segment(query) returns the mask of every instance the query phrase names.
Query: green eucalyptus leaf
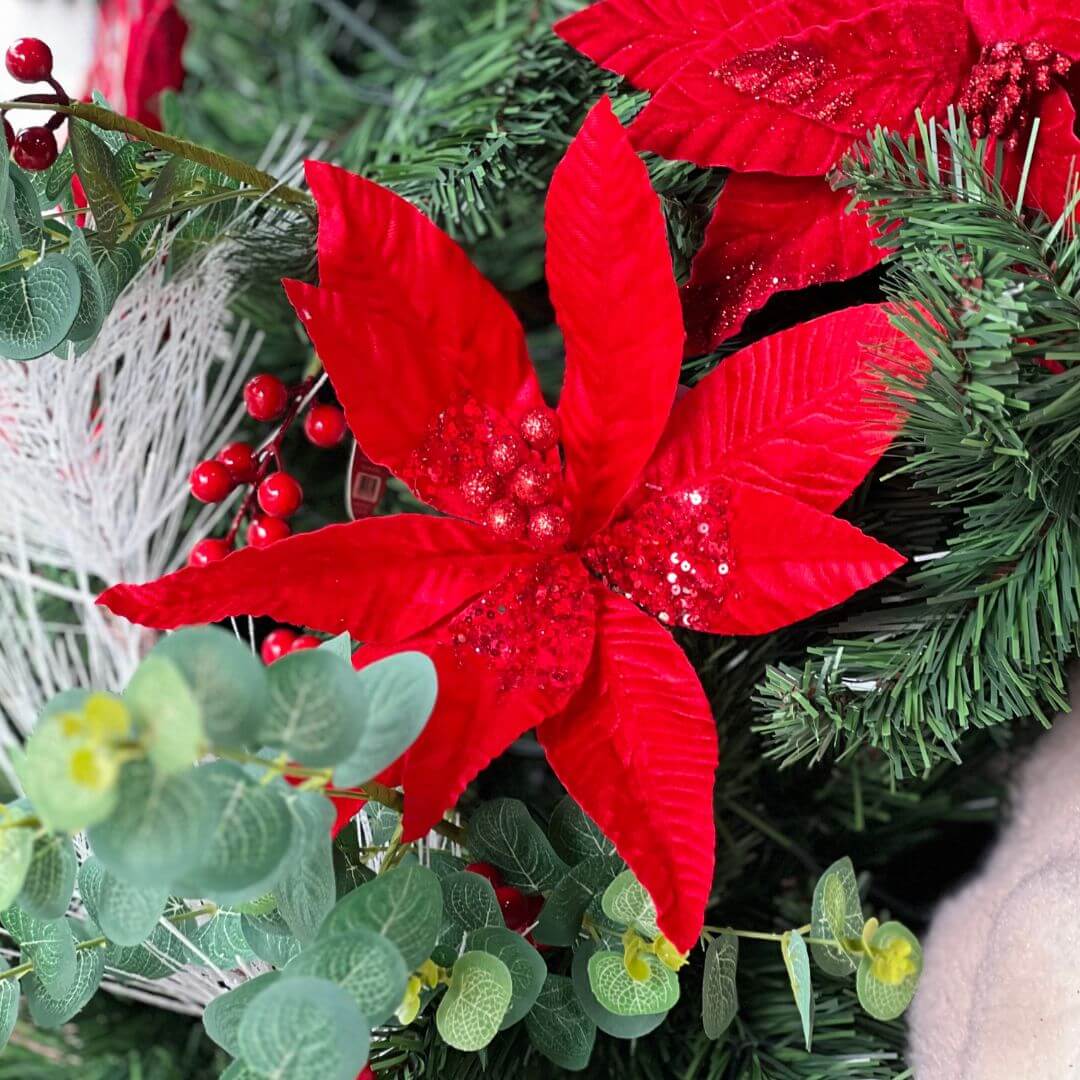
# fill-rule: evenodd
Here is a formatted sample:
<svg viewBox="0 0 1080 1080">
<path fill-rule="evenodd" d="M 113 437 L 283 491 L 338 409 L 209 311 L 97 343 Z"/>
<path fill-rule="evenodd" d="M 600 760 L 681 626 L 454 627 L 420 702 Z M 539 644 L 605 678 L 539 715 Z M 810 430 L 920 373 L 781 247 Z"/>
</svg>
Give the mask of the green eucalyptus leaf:
<svg viewBox="0 0 1080 1080">
<path fill-rule="evenodd" d="M 65 145 L 59 154 L 56 160 L 45 175 L 44 193 L 46 204 L 54 204 L 60 202 L 64 197 L 70 198 L 71 181 L 74 174 L 74 163 L 70 145 Z"/>
<path fill-rule="evenodd" d="M 615 845 L 607 839 L 599 828 L 584 812 L 570 796 L 565 796 L 555 807 L 548 824 L 548 836 L 555 851 L 565 862 L 571 866 L 591 857 L 616 855 Z"/>
<path fill-rule="evenodd" d="M 13 1031 L 18 1018 L 18 1013 L 20 997 L 20 986 L 18 978 L 6 978 L 0 981 L 0 1053 L 4 1049 Z M 7 971 L 10 966 L 4 958 L 0 956 L 0 972 Z"/>
<path fill-rule="evenodd" d="M 193 945 L 217 966 L 227 970 L 258 959 L 244 935 L 241 914 L 237 911 L 222 908 L 190 934 Z"/>
<path fill-rule="evenodd" d="M 615 854 L 592 854 L 572 865 L 549 894 L 540 913 L 537 925 L 533 931 L 534 939 L 543 944 L 557 946 L 570 946 L 575 942 L 581 929 L 583 917 L 594 897 L 601 896 L 607 887 L 625 868 L 625 863 Z"/>
<path fill-rule="evenodd" d="M 353 1080 L 367 1061 L 370 1040 L 368 1020 L 361 1013 L 348 993 L 328 980 L 310 976 L 298 976 L 279 980 L 255 996 L 244 1011 L 240 1021 L 237 1038 L 241 1059 L 254 1070 L 290 1080 Z"/>
<path fill-rule="evenodd" d="M 811 937 L 819 940 L 850 941 L 857 942 L 861 937 L 864 921 L 855 872 L 850 858 L 844 857 L 831 865 L 817 881 L 813 896 Z M 817 965 L 828 974 L 839 977 L 850 975 L 856 968 L 857 957 L 853 957 L 841 945 L 821 944 L 815 943 L 810 946 L 813 958 Z"/>
<path fill-rule="evenodd" d="M 231 633 L 218 627 L 194 627 L 180 630 L 161 639 L 149 655 L 170 660 L 179 668 L 200 708 L 206 736 L 218 748 L 235 748 L 257 744 L 259 725 L 268 706 L 268 686 L 266 669 L 250 650 Z"/>
<path fill-rule="evenodd" d="M 205 838 L 212 825 L 213 807 L 208 805 L 195 768 L 171 775 L 157 774 L 149 761 L 138 760 L 127 763 L 121 772 L 115 809 L 105 820 L 91 827 L 88 834 L 93 851 L 116 877 L 141 887 L 158 888 L 185 873 L 203 854 Z"/>
<path fill-rule="evenodd" d="M 63 999 L 72 985 L 76 970 L 75 939 L 70 921 L 66 918 L 42 919 L 14 906 L 0 912 L 0 920 L 14 942 L 19 945 L 23 962 L 33 962 L 35 979 L 54 996 Z"/>
<path fill-rule="evenodd" d="M 22 247 L 21 233 L 15 209 L 15 194 L 11 176 L 16 168 L 5 158 L 0 168 L 0 263 L 12 262 L 19 257 Z"/>
<path fill-rule="evenodd" d="M 371 843 L 375 846 L 382 846 L 390 843 L 401 825 L 401 815 L 396 811 L 379 803 L 369 801 L 363 809 L 363 815 L 367 825 Z"/>
<path fill-rule="evenodd" d="M 138 886 L 115 876 L 98 857 L 92 856 L 85 861 L 79 871 L 79 889 L 84 904 L 92 919 L 110 941 L 121 946 L 136 946 L 151 935 L 164 912 L 168 894 L 163 885 Z"/>
<path fill-rule="evenodd" d="M 507 883 L 521 890 L 535 894 L 550 891 L 567 872 L 568 866 L 558 857 L 543 831 L 534 821 L 523 803 L 518 799 L 500 798 L 481 805 L 473 815 L 468 825 L 468 846 L 474 856 L 497 867 Z"/>
<path fill-rule="evenodd" d="M 134 214 L 126 198 L 127 172 L 117 160 L 117 153 L 90 125 L 72 118 L 69 122 L 69 139 L 73 154 L 75 169 L 81 181 L 89 206 L 93 213 L 96 231 L 104 242 L 111 244 L 120 239 L 121 230 L 134 222 Z"/>
<path fill-rule="evenodd" d="M 33 827 L 9 827 L 0 829 L 0 911 L 13 904 L 22 887 L 28 871 L 35 846 Z M 15 810 L 9 807 L 9 816 L 4 818 L 5 822 L 28 816 L 20 810 Z"/>
<path fill-rule="evenodd" d="M 708 1039 L 718 1040 L 730 1025 L 738 1010 L 736 975 L 738 959 L 738 937 L 720 934 L 711 941 L 705 956 L 702 995 L 702 1010 L 703 1026 Z"/>
<path fill-rule="evenodd" d="M 175 974 L 186 966 L 200 963 L 199 959 L 190 949 L 184 936 L 175 932 L 159 922 L 145 941 L 133 946 L 110 944 L 105 952 L 105 963 L 107 968 L 113 971 L 138 977 L 145 980 L 159 980 Z"/>
<path fill-rule="evenodd" d="M 620 1015 L 604 1007 L 599 1001 L 591 988 L 589 974 L 589 962 L 593 955 L 602 950 L 602 946 L 596 942 L 586 939 L 575 949 L 571 969 L 571 976 L 577 997 L 585 1012 L 599 1030 L 612 1037 L 623 1039 L 631 1039 L 641 1037 L 658 1028 L 667 1016 L 667 1011 L 640 1015 Z"/>
<path fill-rule="evenodd" d="M 255 997 L 277 983 L 283 977 L 280 971 L 270 971 L 248 980 L 215 998 L 207 1005 L 203 1015 L 203 1025 L 210 1039 L 233 1057 L 240 1055 L 238 1032 L 245 1012 Z"/>
<path fill-rule="evenodd" d="M 348 992 L 370 1024 L 379 1025 L 386 1021 L 401 1003 L 406 987 L 408 972 L 400 952 L 387 938 L 364 926 L 355 926 L 348 933 L 326 937 L 306 948 L 286 966 L 284 974 L 290 977 L 297 975 L 318 976 L 329 980 Z"/>
<path fill-rule="evenodd" d="M 478 1051 L 487 1046 L 498 1032 L 511 1003 L 513 991 L 512 979 L 506 964 L 489 952 L 465 952 L 454 964 L 449 988 L 441 1000 L 436 1013 L 436 1024 L 440 1035 L 447 1044 L 461 1051 Z"/>
<path fill-rule="evenodd" d="M 73 225 L 71 229 L 66 253 L 77 271 L 80 282 L 80 302 L 76 317 L 68 333 L 68 339 L 77 343 L 90 343 L 100 331 L 108 311 L 104 286 L 90 250 L 81 230 Z"/>
<path fill-rule="evenodd" d="M 31 1018 L 39 1028 L 56 1028 L 66 1023 L 86 1006 L 97 990 L 101 982 L 105 965 L 105 951 L 99 947 L 76 950 L 73 965 L 72 977 L 63 992 L 52 982 L 40 977 L 40 970 L 35 966 L 34 973 L 26 977 L 24 984 Z"/>
<path fill-rule="evenodd" d="M 330 833 L 335 817 L 334 807 L 325 797 L 313 792 L 294 792 L 286 802 L 293 817 L 294 835 L 302 839 L 302 843 L 296 845 L 284 873 L 274 888 L 278 910 L 298 940 L 304 943 L 314 938 L 319 928 L 336 902 L 336 883 Z"/>
<path fill-rule="evenodd" d="M 504 927 L 488 926 L 470 931 L 466 940 L 466 952 L 478 951 L 488 953 L 498 958 L 507 966 L 512 982 L 512 994 L 510 1004 L 500 1025 L 500 1030 L 505 1030 L 525 1017 L 536 1001 L 547 975 L 547 966 L 537 950 L 533 947 L 519 934 Z"/>
<path fill-rule="evenodd" d="M 200 803 L 205 807 L 209 821 L 200 838 L 200 850 L 194 862 L 184 873 L 180 883 L 174 876 L 172 884 L 182 895 L 210 897 L 225 906 L 262 895 L 276 881 L 290 852 L 293 832 L 293 819 L 285 800 L 275 787 L 260 784 L 237 765 L 223 760 L 193 769 Z"/>
<path fill-rule="evenodd" d="M 363 722 L 359 729 L 359 739 L 352 751 L 334 770 L 334 781 L 338 786 L 351 787 L 371 779 L 400 757 L 423 731 L 433 710 L 437 693 L 437 680 L 434 664 L 426 655 L 413 651 L 402 651 L 371 664 L 356 673 L 367 703 Z"/>
<path fill-rule="evenodd" d="M 68 908 L 74 889 L 77 861 L 72 840 L 66 835 L 55 833 L 46 833 L 36 838 L 33 845 L 32 859 L 17 901 L 18 907 L 42 919 L 56 919 L 64 915 Z"/>
<path fill-rule="evenodd" d="M 581 1071 L 588 1067 L 595 1041 L 597 1027 L 584 1010 L 569 977 L 551 974 L 547 977 L 535 1004 L 526 1017 L 525 1024 L 531 1042 L 537 1050 L 556 1065 L 570 1071 Z"/>
<path fill-rule="evenodd" d="M 630 869 L 619 874 L 606 889 L 602 897 L 601 904 L 604 915 L 614 923 L 624 926 L 632 927 L 645 937 L 655 939 L 659 934 L 656 918 L 656 909 L 651 898 Z"/>
<path fill-rule="evenodd" d="M 322 643 L 319 648 L 347 661 L 351 661 L 353 650 L 352 640 L 349 632 L 344 632 Z"/>
<path fill-rule="evenodd" d="M 263 744 L 284 750 L 292 760 L 309 767 L 321 767 L 333 765 L 346 759 L 355 747 L 366 716 L 366 697 L 358 674 L 347 661 L 324 649 L 312 649 L 288 654 L 269 667 L 270 701 L 260 729 L 260 739 Z"/>
<path fill-rule="evenodd" d="M 462 858 L 442 849 L 435 849 L 429 848 L 427 852 L 428 864 L 431 870 L 439 877 L 440 881 L 453 874 L 463 871 L 467 862 Z"/>
<path fill-rule="evenodd" d="M 40 199 L 32 181 L 24 171 L 12 164 L 10 175 L 13 198 L 13 208 L 21 239 L 21 248 L 35 250 L 40 248 L 43 238 L 43 231 Z"/>
<path fill-rule="evenodd" d="M 857 994 L 860 1004 L 871 1016 L 884 1021 L 895 1019 L 905 1011 L 915 993 L 923 965 L 922 949 L 918 940 L 902 923 L 891 921 L 880 925 L 871 937 L 870 951 L 861 958 L 856 979 Z"/>
<path fill-rule="evenodd" d="M 66 339 L 78 313 L 81 296 L 81 287 L 78 272 L 70 259 L 60 253 L 49 253 L 29 266 L 0 273 L 0 355 L 9 359 L 24 361 L 38 358 L 52 352 Z"/>
<path fill-rule="evenodd" d="M 283 968 L 301 952 L 301 945 L 291 934 L 285 921 L 276 911 L 252 916 L 246 913 L 241 916 L 241 929 L 245 940 L 250 948 L 258 958 L 278 968 Z"/>
<path fill-rule="evenodd" d="M 124 289 L 132 281 L 142 264 L 142 249 L 136 241 L 126 241 L 109 247 L 99 241 L 92 235 L 86 239 L 101 282 L 106 312 L 111 311 Z"/>
<path fill-rule="evenodd" d="M 435 956 L 436 962 L 443 966 L 451 966 L 468 931 L 486 927 L 501 927 L 505 925 L 497 898 L 490 881 L 482 876 L 466 871 L 448 875 L 440 880 L 443 897 L 443 922 L 440 928 Z"/>
<path fill-rule="evenodd" d="M 634 979 L 627 970 L 622 953 L 611 950 L 599 950 L 588 959 L 589 984 L 598 1002 L 609 1011 L 621 1016 L 646 1016 L 670 1010 L 679 999 L 679 983 L 677 975 L 653 955 L 641 955 L 649 970 L 649 978 L 641 980 Z"/>
<path fill-rule="evenodd" d="M 806 1050 L 810 1052 L 813 1032 L 814 1002 L 812 988 L 809 955 L 805 941 L 799 933 L 788 932 L 782 935 L 781 950 L 802 1025 Z"/>
<path fill-rule="evenodd" d="M 199 703 L 191 692 L 180 669 L 165 657 L 150 655 L 142 662 L 125 689 L 124 697 L 146 742 L 148 755 L 158 772 L 167 774 L 187 770 L 199 757 L 205 740 Z"/>
<path fill-rule="evenodd" d="M 398 949 L 411 972 L 432 955 L 443 918 L 443 896 L 439 880 L 431 870 L 418 865 L 396 867 L 361 886 L 340 900 L 328 916 L 319 932 L 319 940 L 341 934 L 348 934 L 355 926 L 365 926 L 388 938 Z"/>
</svg>

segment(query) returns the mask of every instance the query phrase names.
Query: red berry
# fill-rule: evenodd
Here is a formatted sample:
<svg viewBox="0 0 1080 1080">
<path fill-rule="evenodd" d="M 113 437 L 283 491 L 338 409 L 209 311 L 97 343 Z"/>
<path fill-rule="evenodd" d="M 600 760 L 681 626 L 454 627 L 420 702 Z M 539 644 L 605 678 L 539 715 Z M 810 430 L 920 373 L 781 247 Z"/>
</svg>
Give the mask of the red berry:
<svg viewBox="0 0 1080 1080">
<path fill-rule="evenodd" d="M 279 659 L 290 651 L 298 636 L 294 631 L 283 627 L 278 627 L 268 633 L 260 646 L 260 655 L 264 663 L 268 665 Z"/>
<path fill-rule="evenodd" d="M 272 517 L 285 518 L 292 516 L 303 502 L 303 493 L 300 484 L 288 473 L 280 471 L 266 476 L 258 486 L 257 495 L 259 505 L 264 512 Z"/>
<path fill-rule="evenodd" d="M 526 462 L 518 468 L 511 478 L 509 487 L 512 495 L 526 505 L 539 506 L 547 502 L 553 493 L 555 486 L 555 478 L 553 472 L 545 466 Z"/>
<path fill-rule="evenodd" d="M 190 475 L 189 484 L 192 495 L 203 503 L 217 503 L 226 498 L 234 488 L 233 479 L 227 468 L 218 461 L 206 460 L 197 464 Z"/>
<path fill-rule="evenodd" d="M 256 548 L 263 548 L 272 543 L 290 536 L 292 531 L 289 525 L 281 518 L 258 516 L 249 524 L 247 531 L 247 541 L 249 546 Z"/>
<path fill-rule="evenodd" d="M 375 1080 L 376 1075 L 370 1065 L 368 1063 L 358 1074 L 355 1080 Z"/>
<path fill-rule="evenodd" d="M 512 499 L 500 499 L 488 507 L 485 517 L 487 523 L 497 537 L 501 539 L 515 539 L 521 537 L 524 531 L 526 523 L 526 515 L 521 505 Z"/>
<path fill-rule="evenodd" d="M 256 479 L 258 467 L 253 448 L 247 442 L 238 441 L 229 444 L 222 448 L 216 456 L 216 460 L 225 465 L 235 482 L 239 484 L 252 482 Z"/>
<path fill-rule="evenodd" d="M 38 38 L 26 37 L 16 40 L 7 50 L 5 60 L 7 71 L 17 81 L 23 83 L 32 83 L 46 81 L 52 76 L 53 57 L 49 46 Z"/>
<path fill-rule="evenodd" d="M 522 933 L 536 920 L 543 905 L 543 898 L 538 896 L 527 896 L 512 886 L 500 886 L 495 889 L 496 896 L 503 914 L 504 921 L 508 929 Z"/>
<path fill-rule="evenodd" d="M 565 543 L 570 533 L 570 520 L 561 506 L 548 505 L 539 507 L 531 513 L 528 524 L 528 537 L 531 542 L 539 546 L 553 546 Z"/>
<path fill-rule="evenodd" d="M 500 476 L 510 475 L 521 462 L 523 453 L 520 441 L 515 435 L 503 435 L 497 437 L 491 444 L 487 453 L 488 463 L 495 473 Z"/>
<path fill-rule="evenodd" d="M 540 407 L 527 413 L 520 422 L 520 429 L 522 436 L 531 447 L 541 452 L 548 450 L 557 443 L 559 436 L 559 429 L 556 414 L 551 410 L 545 407 Z"/>
<path fill-rule="evenodd" d="M 264 373 L 253 377 L 244 387 L 244 400 L 247 411 L 251 417 L 259 421 L 267 422 L 275 420 L 283 414 L 288 402 L 288 392 L 283 382 L 274 375 Z"/>
<path fill-rule="evenodd" d="M 335 448 L 344 440 L 347 428 L 344 412 L 335 405 L 325 404 L 316 404 L 310 410 L 305 418 L 303 428 L 306 436 L 313 445 L 325 449 Z"/>
<path fill-rule="evenodd" d="M 312 635 L 299 635 L 293 642 L 289 650 L 290 653 L 319 647 L 322 643 L 320 639 Z"/>
<path fill-rule="evenodd" d="M 483 862 L 475 862 L 469 864 L 465 867 L 465 871 L 473 873 L 486 878 L 495 887 L 501 886 L 503 882 L 500 872 L 493 865 Z"/>
<path fill-rule="evenodd" d="M 13 159 L 20 168 L 29 171 L 42 171 L 51 167 L 58 155 L 58 150 L 55 135 L 46 127 L 31 127 L 21 132 L 16 138 L 12 153 Z"/>
<path fill-rule="evenodd" d="M 5 117 L 3 120 L 3 126 L 5 138 L 8 150 L 11 150 L 15 142 L 15 133 L 10 123 Z"/>
<path fill-rule="evenodd" d="M 461 483 L 461 491 L 467 501 L 472 505 L 478 507 L 484 507 L 489 505 L 502 494 L 502 484 L 498 476 L 490 469 L 482 467 L 473 470 L 466 475 Z"/>
<path fill-rule="evenodd" d="M 205 538 L 194 545 L 189 554 L 188 565 L 194 567 L 202 567 L 219 561 L 227 556 L 232 550 L 231 544 L 224 539 L 216 538 Z"/>
</svg>

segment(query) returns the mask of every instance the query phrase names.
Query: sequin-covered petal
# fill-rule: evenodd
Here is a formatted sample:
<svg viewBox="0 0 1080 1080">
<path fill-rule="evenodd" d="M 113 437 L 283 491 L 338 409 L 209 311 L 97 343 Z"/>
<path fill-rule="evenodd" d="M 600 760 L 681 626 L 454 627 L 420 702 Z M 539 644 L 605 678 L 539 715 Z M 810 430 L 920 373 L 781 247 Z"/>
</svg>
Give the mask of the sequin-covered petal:
<svg viewBox="0 0 1080 1080">
<path fill-rule="evenodd" d="M 546 208 L 547 274 L 552 299 L 566 344 L 566 375 L 558 409 L 574 538 L 581 540 L 603 525 L 634 482 L 667 421 L 678 382 L 684 336 L 678 290 L 672 272 L 663 214 L 644 167 L 605 97 L 594 107 L 552 177 Z"/>
<path fill-rule="evenodd" d="M 259 615 L 335 634 L 346 631 L 359 640 L 396 641 L 426 629 L 499 581 L 516 566 L 535 561 L 535 554 L 513 544 L 497 545 L 487 531 L 464 522 L 430 516 L 404 514 L 333 526 L 281 540 L 263 549 L 245 548 L 205 567 L 184 569 L 144 585 L 118 585 L 105 592 L 98 602 L 134 622 L 162 629 L 217 621 L 230 616 Z"/>
<path fill-rule="evenodd" d="M 612 841 L 657 904 L 660 929 L 682 950 L 689 950 L 697 940 L 711 884 L 714 855 L 713 783 L 718 754 L 715 726 L 708 703 L 693 668 L 666 631 L 623 598 L 601 592 L 595 660 L 586 683 L 565 712 L 544 722 L 537 732 L 551 765 L 567 790 Z"/>
<path fill-rule="evenodd" d="M 644 471 L 642 495 L 709 483 L 719 477 L 731 477 L 780 492 L 823 510 L 832 510 L 845 500 L 877 461 L 903 420 L 902 408 L 881 398 L 881 372 L 918 374 L 927 364 L 920 351 L 888 322 L 888 305 L 862 305 L 826 315 L 765 338 L 729 357 L 677 403 L 656 452 Z"/>
<path fill-rule="evenodd" d="M 688 338 L 687 351 L 692 354 L 708 352 L 739 331 L 748 315 L 762 306 L 775 293 L 825 282 L 847 280 L 875 266 L 884 255 L 872 242 L 872 233 L 863 214 L 846 211 L 849 195 L 832 191 L 824 178 L 784 177 L 761 173 L 731 173 L 725 183 L 683 293 Z"/>
<path fill-rule="evenodd" d="M 1080 11 L 1075 4 L 1056 0 L 965 0 L 964 8 L 980 44 L 1011 41 L 1024 43 L 1032 41 L 1043 42 L 1080 61 Z"/>
</svg>

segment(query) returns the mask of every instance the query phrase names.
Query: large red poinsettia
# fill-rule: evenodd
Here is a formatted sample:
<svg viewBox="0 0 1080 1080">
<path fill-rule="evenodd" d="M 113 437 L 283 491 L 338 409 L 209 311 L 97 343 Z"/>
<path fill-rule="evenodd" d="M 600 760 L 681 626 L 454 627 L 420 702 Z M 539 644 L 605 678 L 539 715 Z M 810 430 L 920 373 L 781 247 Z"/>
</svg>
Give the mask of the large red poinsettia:
<svg viewBox="0 0 1080 1080">
<path fill-rule="evenodd" d="M 1033 118 L 1040 117 L 1040 132 L 1027 191 L 1029 203 L 1056 217 L 1062 211 L 1070 172 L 1080 149 L 1068 79 L 1080 54 L 1080 8 L 1060 0 L 616 0 L 601 0 L 556 25 L 557 33 L 588 56 L 653 95 L 631 129 L 636 145 L 663 155 L 731 169 L 685 291 L 690 349 L 703 352 L 739 330 L 748 314 L 777 291 L 854 276 L 875 265 L 881 256 L 861 215 L 844 213 L 848 195 L 833 192 L 822 179 L 854 141 L 878 124 L 907 133 L 915 129 L 915 114 L 943 118 L 952 103 L 964 107 L 976 133 L 1002 137 L 1015 171 Z"/>
<path fill-rule="evenodd" d="M 382 187 L 329 165 L 308 163 L 307 177 L 319 207 L 319 287 L 286 283 L 363 449 L 446 516 L 402 514 L 331 526 L 138 586 L 114 586 L 101 601 L 126 617 L 164 629 L 248 612 L 362 639 L 368 661 L 404 648 L 424 650 L 436 664 L 440 689 L 434 716 L 401 763 L 407 840 L 429 830 L 487 762 L 534 726 L 558 777 L 616 845 L 658 904 L 661 928 L 682 949 L 696 940 L 712 878 L 715 726 L 695 672 L 668 632 L 675 626 L 726 634 L 763 633 L 832 606 L 900 566 L 902 557 L 832 514 L 883 451 L 898 420 L 896 411 L 867 396 L 881 355 L 912 356 L 875 305 L 844 311 L 771 337 L 732 357 L 674 405 L 684 334 L 660 205 L 623 129 L 605 99 L 591 113 L 553 177 L 546 209 L 548 280 L 566 345 L 566 375 L 557 414 L 545 407 L 517 317 L 453 242 L 412 206 Z"/>
</svg>

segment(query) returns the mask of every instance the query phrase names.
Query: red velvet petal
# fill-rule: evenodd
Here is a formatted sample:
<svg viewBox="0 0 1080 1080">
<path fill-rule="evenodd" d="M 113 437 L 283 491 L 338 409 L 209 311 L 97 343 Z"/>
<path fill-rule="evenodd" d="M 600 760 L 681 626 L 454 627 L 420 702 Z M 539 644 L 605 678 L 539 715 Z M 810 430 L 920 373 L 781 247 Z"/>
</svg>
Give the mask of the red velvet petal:
<svg viewBox="0 0 1080 1080">
<path fill-rule="evenodd" d="M 544 722 L 537 733 L 554 770 L 571 795 L 611 839 L 657 905 L 660 929 L 683 951 L 696 943 L 711 885 L 714 859 L 713 782 L 717 758 L 716 730 L 709 706 L 694 670 L 667 632 L 623 598 L 598 588 L 599 612 L 596 658 L 588 681 L 565 712 Z"/>
<path fill-rule="evenodd" d="M 731 556 L 727 593 L 707 630 L 724 634 L 762 634 L 784 627 L 840 603 L 899 568 L 907 561 L 898 552 L 867 536 L 852 525 L 788 496 L 736 482 L 727 487 L 728 534 Z"/>
<path fill-rule="evenodd" d="M 655 454 L 644 472 L 644 485 L 652 491 L 700 486 L 723 475 L 781 493 L 824 511 L 831 511 L 846 499 L 886 449 L 903 420 L 902 411 L 881 397 L 881 371 L 897 372 L 921 368 L 926 362 L 911 341 L 889 324 L 886 305 L 865 305 L 832 313 L 765 338 L 726 359 L 677 403 Z"/>
<path fill-rule="evenodd" d="M 652 451 L 669 414 L 678 382 L 684 336 L 678 290 L 673 276 L 663 215 L 644 168 L 606 98 L 594 107 L 553 175 L 547 201 L 547 275 L 552 298 L 566 344 L 566 374 L 558 411 L 574 535 L 579 541 L 602 526 L 631 486 Z"/>
<path fill-rule="evenodd" d="M 235 615 L 261 615 L 335 634 L 347 630 L 359 640 L 397 641 L 425 629 L 495 583 L 515 567 L 534 561 L 536 556 L 512 545 L 497 545 L 487 531 L 463 522 L 429 516 L 403 514 L 332 526 L 279 541 L 263 549 L 245 548 L 203 568 L 187 568 L 144 585 L 117 585 L 103 593 L 98 602 L 132 621 L 163 629 L 216 621 Z"/>
<path fill-rule="evenodd" d="M 1075 186 L 1080 176 L 1080 141 L 1076 134 L 1076 110 L 1068 93 L 1058 86 L 1042 100 L 1039 110 L 1040 126 L 1025 197 L 1025 204 L 1041 209 L 1053 221 L 1063 213 L 1070 182 Z"/>
<path fill-rule="evenodd" d="M 746 318 L 777 292 L 853 277 L 875 266 L 883 256 L 882 249 L 872 246 L 872 232 L 862 214 L 845 210 L 851 198 L 845 193 L 834 192 L 823 179 L 733 173 L 728 177 L 683 292 L 690 354 L 707 352 L 740 330 Z"/>
<path fill-rule="evenodd" d="M 1042 41 L 1075 59 L 1080 59 L 1080 12 L 1075 5 L 1061 0 L 965 0 L 964 8 L 981 45 L 1009 41 L 1025 42 Z"/>
</svg>

